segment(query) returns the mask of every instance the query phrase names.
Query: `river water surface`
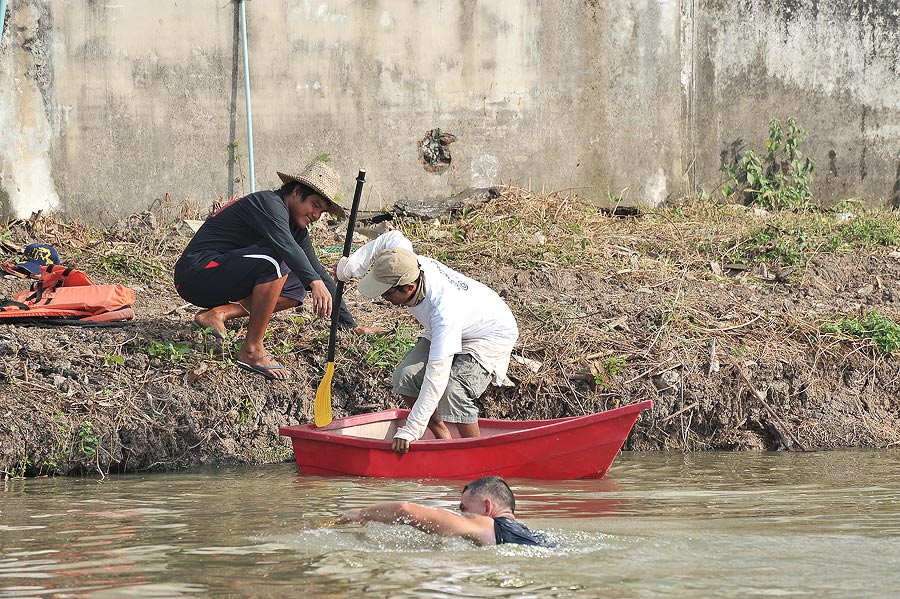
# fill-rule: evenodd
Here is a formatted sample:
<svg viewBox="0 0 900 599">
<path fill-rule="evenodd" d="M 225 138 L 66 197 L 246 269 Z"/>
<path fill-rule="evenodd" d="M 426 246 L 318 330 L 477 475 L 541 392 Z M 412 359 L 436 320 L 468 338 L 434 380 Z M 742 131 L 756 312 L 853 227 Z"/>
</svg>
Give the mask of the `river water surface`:
<svg viewBox="0 0 900 599">
<path fill-rule="evenodd" d="M 461 482 L 444 480 L 397 480 L 300 476 L 293 464 L 112 477 L 105 480 L 62 478 L 0 481 L 0 597 L 108 598 L 355 597 L 506 598 L 734 597 L 894 598 L 900 594 L 900 451 L 847 451 L 798 453 L 621 453 L 605 479 L 598 481 L 510 481 L 517 495 L 519 516 L 533 528 L 545 530 L 560 543 L 556 550 L 511 546 L 477 548 L 461 540 L 432 537 L 401 525 L 332 526 L 336 516 L 346 509 L 385 500 L 407 499 L 452 510 L 458 503 Z"/>
</svg>

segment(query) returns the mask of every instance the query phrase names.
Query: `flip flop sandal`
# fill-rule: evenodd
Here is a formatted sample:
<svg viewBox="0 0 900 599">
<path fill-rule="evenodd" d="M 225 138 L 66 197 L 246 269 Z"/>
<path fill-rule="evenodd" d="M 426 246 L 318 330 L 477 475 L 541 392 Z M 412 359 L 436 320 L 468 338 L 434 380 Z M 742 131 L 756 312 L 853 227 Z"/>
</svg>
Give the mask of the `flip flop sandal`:
<svg viewBox="0 0 900 599">
<path fill-rule="evenodd" d="M 237 366 L 246 371 L 261 375 L 268 380 L 275 380 L 279 378 L 272 375 L 270 371 L 284 369 L 283 365 L 279 364 L 268 366 L 256 366 L 245 363 L 241 361 L 236 361 Z"/>
<path fill-rule="evenodd" d="M 7 275 L 16 277 L 17 278 L 28 278 L 28 273 L 18 269 L 16 265 L 10 262 L 4 262 L 0 267 Z"/>
</svg>

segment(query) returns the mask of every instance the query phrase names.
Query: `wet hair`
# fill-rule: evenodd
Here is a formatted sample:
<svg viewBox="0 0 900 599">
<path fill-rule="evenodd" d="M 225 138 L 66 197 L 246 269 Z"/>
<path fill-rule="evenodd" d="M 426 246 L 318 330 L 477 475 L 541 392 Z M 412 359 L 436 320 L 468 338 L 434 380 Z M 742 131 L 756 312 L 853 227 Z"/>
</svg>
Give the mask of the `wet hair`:
<svg viewBox="0 0 900 599">
<path fill-rule="evenodd" d="M 515 511 L 515 498 L 513 493 L 508 485 L 502 478 L 494 476 L 485 476 L 469 483 L 463 488 L 463 494 L 467 491 L 477 496 L 490 499 L 496 503 L 500 508 L 508 508 L 514 515 Z"/>
<path fill-rule="evenodd" d="M 282 200 L 286 199 L 296 188 L 300 188 L 300 197 L 301 201 L 305 201 L 308 196 L 318 193 L 312 188 L 297 181 L 292 180 L 285 183 L 279 188 L 275 192 Z"/>
</svg>

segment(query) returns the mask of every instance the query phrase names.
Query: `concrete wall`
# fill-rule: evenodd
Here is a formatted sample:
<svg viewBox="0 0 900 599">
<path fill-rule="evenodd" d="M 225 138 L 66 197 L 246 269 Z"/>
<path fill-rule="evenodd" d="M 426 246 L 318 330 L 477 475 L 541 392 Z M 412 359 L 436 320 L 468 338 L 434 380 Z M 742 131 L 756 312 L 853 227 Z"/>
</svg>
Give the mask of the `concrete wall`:
<svg viewBox="0 0 900 599">
<path fill-rule="evenodd" d="M 886 200 L 895 206 L 900 198 L 900 44 L 900 3 L 893 0 L 752 0 L 704 0 L 694 17 L 696 41 L 694 82 L 696 101 L 693 152 L 697 157 L 699 187 L 712 188 L 721 156 L 731 145 L 761 148 L 767 137 L 767 123 L 772 116 L 783 120 L 794 115 L 809 134 L 802 150 L 816 162 L 814 193 L 826 205 L 848 198 Z M 719 143 L 718 152 L 713 152 L 713 143 Z"/>
<path fill-rule="evenodd" d="M 790 0 L 562 0 L 556 3 L 533 0 L 249 0 L 247 4 L 256 188 L 274 187 L 276 170 L 299 171 L 314 155 L 330 153 L 349 193 L 358 167 L 368 170 L 366 208 L 377 209 L 397 202 L 444 198 L 472 184 L 472 161 L 485 154 L 499 158 L 499 180 L 546 191 L 572 189 L 598 202 L 610 193 L 632 203 L 655 204 L 669 197 L 718 187 L 720 155 L 735 144 L 758 148 L 765 140 L 768 119 L 797 116 L 809 132 L 807 150 L 819 166 L 816 190 L 826 203 L 847 197 L 886 199 L 895 194 L 900 143 L 897 66 L 899 9 L 894 1 Z M 166 194 L 206 205 L 217 197 L 249 191 L 244 92 L 237 3 L 193 0 L 11 0 L 0 51 L 0 199 L 16 216 L 58 206 L 68 215 L 103 223 L 144 208 Z M 418 145 L 430 129 L 454 135 L 447 168 L 423 166 Z"/>
</svg>

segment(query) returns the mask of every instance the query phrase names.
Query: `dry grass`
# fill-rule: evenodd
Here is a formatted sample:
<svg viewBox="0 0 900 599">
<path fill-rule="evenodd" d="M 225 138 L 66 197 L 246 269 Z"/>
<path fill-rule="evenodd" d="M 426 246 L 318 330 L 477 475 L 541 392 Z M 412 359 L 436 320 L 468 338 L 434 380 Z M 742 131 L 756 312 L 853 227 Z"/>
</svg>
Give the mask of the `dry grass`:
<svg viewBox="0 0 900 599">
<path fill-rule="evenodd" d="M 545 417 L 583 413 L 650 398 L 664 408 L 657 442 L 666 447 L 713 447 L 747 427 L 747 414 L 761 410 L 739 373 L 792 381 L 793 393 L 807 397 L 807 390 L 833 394 L 840 381 L 819 381 L 827 369 L 858 368 L 860 359 L 874 370 L 893 367 L 895 357 L 881 355 L 865 340 L 841 338 L 820 332 L 822 323 L 857 311 L 859 302 L 847 301 L 847 288 L 864 283 L 869 275 L 854 270 L 855 260 L 886 258 L 900 240 L 900 219 L 895 212 L 861 209 L 851 222 L 838 221 L 830 211 L 770 213 L 698 198 L 684 198 L 678 205 L 644 212 L 638 217 L 616 217 L 572 195 L 541 195 L 506 186 L 498 199 L 456 217 L 438 222 L 397 222 L 419 250 L 502 290 L 520 323 L 519 356 L 541 364 L 536 372 L 515 361 L 510 369 L 520 394 L 499 393 L 488 409 L 503 417 Z M 896 319 L 897 306 L 868 298 L 869 305 Z M 684 425 L 684 416 L 700 410 L 710 426 Z M 736 403 L 731 421 L 714 423 L 724 404 Z M 875 291 L 888 288 L 887 276 L 875 278 Z M 846 281 L 829 290 L 825 276 Z M 880 444 L 887 438 L 868 429 Z M 678 413 L 693 404 L 696 409 Z"/>
<path fill-rule="evenodd" d="M 900 272 L 895 255 L 899 228 L 895 212 L 861 211 L 851 222 L 838 222 L 830 212 L 766 213 L 696 198 L 631 217 L 616 217 L 573 194 L 540 194 L 505 186 L 498 198 L 457 215 L 430 222 L 397 219 L 392 223 L 412 240 L 417 249 L 491 286 L 504 297 L 519 321 L 520 338 L 509 374 L 516 386 L 491 389 L 482 401 L 485 416 L 530 419 L 588 413 L 652 398 L 655 410 L 641 418 L 628 445 L 635 448 L 692 449 L 774 447 L 783 442 L 812 447 L 855 445 L 883 446 L 898 442 L 900 381 L 896 356 L 879 352 L 870 340 L 823 333 L 820 325 L 871 310 L 897 320 Z M 4 336 L 3 368 L 16 406 L 45 406 L 47 422 L 25 423 L 49 438 L 12 440 L 0 429 L 0 459 L 9 448 L 55 447 L 89 417 L 100 442 L 94 463 L 79 468 L 167 468 L 196 463 L 200 455 L 246 460 L 258 455 L 282 455 L 284 447 L 276 446 L 277 426 L 311 418 L 312 400 L 321 375 L 329 329 L 306 313 L 277 315 L 270 328 L 267 346 L 296 374 L 290 384 L 271 385 L 250 378 L 230 365 L 231 349 L 215 353 L 204 338 L 189 328 L 191 312 L 171 290 L 170 269 L 189 238 L 182 219 L 203 217 L 209 210 L 166 200 L 105 230 L 45 216 L 11 223 L 2 238 L 8 252 L 36 240 L 54 245 L 67 260 L 101 282 L 116 281 L 142 287 L 142 318 L 125 334 L 72 334 L 62 346 L 54 333 L 34 334 L 27 347 L 18 332 Z M 405 312 L 360 298 L 350 285 L 345 296 L 361 323 L 387 325 L 390 331 L 375 339 L 341 333 L 334 384 L 335 416 L 396 406 L 386 380 L 419 326 Z M 151 358 L 141 351 L 150 342 L 186 344 L 193 350 L 181 361 Z M 54 382 L 55 364 L 35 371 L 32 365 L 63 354 L 83 376 Z M 320 247 L 331 246 L 343 233 L 318 227 L 315 234 Z M 122 447 L 122 430 L 145 445 L 140 450 Z M 139 365 L 125 369 L 105 363 L 110 355 Z M 332 263 L 338 255 L 324 254 L 323 261 Z M 66 437 L 54 431 L 65 423 Z"/>
</svg>

